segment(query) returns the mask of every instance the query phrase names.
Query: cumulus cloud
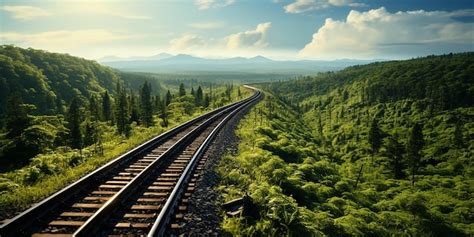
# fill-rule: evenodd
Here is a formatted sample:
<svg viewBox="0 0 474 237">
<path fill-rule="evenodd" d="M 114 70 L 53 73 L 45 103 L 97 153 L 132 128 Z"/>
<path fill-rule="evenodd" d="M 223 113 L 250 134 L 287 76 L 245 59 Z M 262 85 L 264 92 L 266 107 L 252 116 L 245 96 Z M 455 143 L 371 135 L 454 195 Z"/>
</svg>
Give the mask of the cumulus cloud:
<svg viewBox="0 0 474 237">
<path fill-rule="evenodd" d="M 226 37 L 226 42 L 227 48 L 231 49 L 244 48 L 258 48 L 265 47 L 269 44 L 266 41 L 266 37 L 267 33 L 271 26 L 271 22 L 262 23 L 257 25 L 256 29 L 248 31 L 236 33 Z"/>
<path fill-rule="evenodd" d="M 299 56 L 311 58 L 334 58 L 339 57 L 366 58 L 380 55 L 391 56 L 407 56 L 423 54 L 444 53 L 452 51 L 460 51 L 473 50 L 474 23 L 465 23 L 452 19 L 458 16 L 474 16 L 472 12 L 461 11 L 457 12 L 431 11 L 413 11 L 390 13 L 384 7 L 364 12 L 350 11 L 345 21 L 334 20 L 330 18 L 326 19 L 324 25 L 314 34 L 311 41 L 299 52 Z"/>
<path fill-rule="evenodd" d="M 206 46 L 206 41 L 201 36 L 192 34 L 186 34 L 178 38 L 170 40 L 170 50 L 174 52 L 182 52 L 191 50 L 201 48 Z"/>
<path fill-rule="evenodd" d="M 191 27 L 197 29 L 207 30 L 212 29 L 218 29 L 224 27 L 224 22 L 221 22 L 217 21 L 215 22 L 199 22 L 190 24 Z"/>
<path fill-rule="evenodd" d="M 236 1 L 234 0 L 196 0 L 195 3 L 198 7 L 199 10 L 204 10 L 212 8 L 218 8 L 227 6 L 232 4 Z"/>
<path fill-rule="evenodd" d="M 41 8 L 37 7 L 23 5 L 19 5 L 11 6 L 7 5 L 5 6 L 1 6 L 0 9 L 2 10 L 10 13 L 14 19 L 25 20 L 30 20 L 38 17 L 42 17 L 51 15 L 52 14 L 48 11 Z"/>
<path fill-rule="evenodd" d="M 362 7 L 367 5 L 363 3 L 360 3 L 354 2 L 351 0 L 296 0 L 296 1 L 285 6 L 284 8 L 287 13 L 300 13 L 314 10 L 318 10 L 326 8 L 333 6 L 338 7 L 348 6 L 353 7 Z"/>
</svg>

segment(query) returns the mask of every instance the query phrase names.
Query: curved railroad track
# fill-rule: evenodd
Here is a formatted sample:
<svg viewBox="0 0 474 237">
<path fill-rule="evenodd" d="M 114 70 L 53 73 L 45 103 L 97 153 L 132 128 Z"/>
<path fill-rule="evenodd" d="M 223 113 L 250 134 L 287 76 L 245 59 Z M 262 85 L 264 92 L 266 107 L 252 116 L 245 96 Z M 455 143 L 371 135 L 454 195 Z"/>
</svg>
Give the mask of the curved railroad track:
<svg viewBox="0 0 474 237">
<path fill-rule="evenodd" d="M 38 237 L 53 236 L 160 236 L 172 234 L 178 226 L 172 223 L 182 218 L 187 208 L 188 197 L 192 194 L 197 177 L 206 159 L 204 152 L 225 122 L 243 108 L 257 102 L 262 96 L 261 92 L 252 87 L 248 87 L 255 90 L 255 94 L 243 100 L 217 109 L 185 123 L 163 134 L 148 141 L 105 165 L 49 197 L 0 226 L 0 236 L 34 236 Z"/>
</svg>

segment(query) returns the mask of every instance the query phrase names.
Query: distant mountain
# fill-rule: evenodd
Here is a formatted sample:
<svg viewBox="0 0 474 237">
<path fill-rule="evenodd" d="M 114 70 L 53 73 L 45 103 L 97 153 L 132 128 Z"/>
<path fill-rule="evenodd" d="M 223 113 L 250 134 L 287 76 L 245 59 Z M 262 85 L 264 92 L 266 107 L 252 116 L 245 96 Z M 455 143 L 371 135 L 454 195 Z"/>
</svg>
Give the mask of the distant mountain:
<svg viewBox="0 0 474 237">
<path fill-rule="evenodd" d="M 144 60 L 159 60 L 168 58 L 173 56 L 173 55 L 165 53 L 161 53 L 156 55 L 150 56 L 145 56 L 127 57 L 123 58 L 125 57 L 110 56 L 106 56 L 97 60 L 98 61 L 102 63 L 109 62 L 125 61 Z"/>
<path fill-rule="evenodd" d="M 185 54 L 181 54 L 173 56 L 166 54 L 165 57 L 159 57 L 134 60 L 106 61 L 101 61 L 102 64 L 115 68 L 127 71 L 158 72 L 171 72 L 194 71 L 222 71 L 243 72 L 282 73 L 301 74 L 332 70 L 338 70 L 349 66 L 374 62 L 376 60 L 356 60 L 346 59 L 331 61 L 314 61 L 310 60 L 294 61 L 280 61 L 274 60 L 261 56 L 257 56 L 249 58 L 238 57 L 223 59 L 213 59 L 197 57 Z"/>
</svg>

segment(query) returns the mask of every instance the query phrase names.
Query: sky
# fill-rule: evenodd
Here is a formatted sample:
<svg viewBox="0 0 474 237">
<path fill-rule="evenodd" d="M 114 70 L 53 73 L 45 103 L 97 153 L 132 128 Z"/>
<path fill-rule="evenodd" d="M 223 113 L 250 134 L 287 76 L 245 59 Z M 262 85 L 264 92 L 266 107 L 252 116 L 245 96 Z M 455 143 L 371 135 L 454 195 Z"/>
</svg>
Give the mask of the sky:
<svg viewBox="0 0 474 237">
<path fill-rule="evenodd" d="M 160 53 L 185 54 L 211 58 L 248 57 L 259 55 L 279 60 L 326 59 L 399 59 L 454 52 L 474 51 L 474 0 L 468 0 L 129 0 L 61 0 L 23 1 L 0 0 L 0 44 L 8 44 L 70 54 L 91 59 L 98 59 L 108 56 L 126 57 L 155 55 Z"/>
</svg>

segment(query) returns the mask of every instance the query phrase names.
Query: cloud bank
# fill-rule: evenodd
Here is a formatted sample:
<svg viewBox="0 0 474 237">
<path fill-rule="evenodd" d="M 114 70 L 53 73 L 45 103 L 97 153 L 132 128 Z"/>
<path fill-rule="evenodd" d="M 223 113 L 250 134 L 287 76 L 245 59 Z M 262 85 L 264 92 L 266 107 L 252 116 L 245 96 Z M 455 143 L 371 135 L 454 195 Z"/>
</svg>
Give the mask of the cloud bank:
<svg viewBox="0 0 474 237">
<path fill-rule="evenodd" d="M 23 20 L 31 20 L 35 18 L 47 16 L 50 16 L 51 14 L 50 12 L 41 8 L 37 7 L 23 5 L 19 5 L 11 6 L 7 5 L 5 6 L 1 6 L 0 9 L 2 10 L 10 13 L 14 19 Z"/>
<path fill-rule="evenodd" d="M 454 20 L 456 16 L 474 16 L 474 11 L 460 11 L 454 12 L 434 11 L 430 12 L 421 10 L 391 13 L 382 7 L 365 12 L 350 11 L 345 21 L 334 20 L 330 18 L 326 19 L 325 23 L 317 32 L 313 34 L 312 41 L 305 46 L 298 54 L 306 58 L 336 58 L 340 57 L 363 58 L 378 57 L 383 56 L 404 57 L 420 55 L 446 53 L 452 51 L 473 51 L 474 23 L 467 23 Z"/>
</svg>

